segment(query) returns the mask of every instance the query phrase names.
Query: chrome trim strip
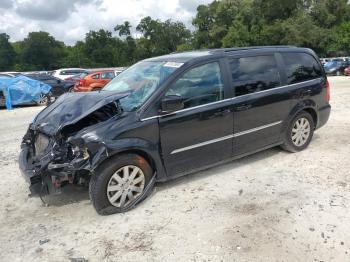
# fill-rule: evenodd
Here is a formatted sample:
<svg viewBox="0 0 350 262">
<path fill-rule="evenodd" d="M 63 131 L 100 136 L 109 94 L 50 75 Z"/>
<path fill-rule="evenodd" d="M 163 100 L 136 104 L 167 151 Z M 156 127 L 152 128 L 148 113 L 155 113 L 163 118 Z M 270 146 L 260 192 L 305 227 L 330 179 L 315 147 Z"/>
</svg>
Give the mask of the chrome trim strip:
<svg viewBox="0 0 350 262">
<path fill-rule="evenodd" d="M 233 134 L 233 137 L 237 137 L 251 133 L 274 126 L 282 123 L 282 121 L 277 121 L 279 122 L 276 122 L 269 124 L 258 127 L 251 129 L 240 132 Z"/>
<path fill-rule="evenodd" d="M 271 89 L 261 91 L 244 95 L 236 97 L 226 99 L 206 104 L 200 105 L 193 107 L 180 110 L 173 112 L 169 114 L 159 115 L 140 119 L 142 122 L 145 121 L 161 117 L 175 114 L 192 110 L 206 106 L 222 103 L 239 98 L 267 92 L 269 92 L 280 89 L 308 83 L 313 82 L 315 82 L 322 79 L 323 78 L 318 78 L 314 79 L 289 85 L 282 86 Z"/>
<path fill-rule="evenodd" d="M 237 137 L 265 129 L 282 123 L 282 121 L 278 121 L 273 123 L 261 126 L 251 129 L 234 134 L 222 137 L 204 142 L 196 144 L 182 148 L 174 150 L 169 154 L 174 154 L 189 150 L 200 147 L 215 143 L 229 139 Z"/>
<path fill-rule="evenodd" d="M 183 148 L 177 149 L 172 151 L 171 154 L 174 154 L 185 151 L 200 147 L 211 144 L 215 143 L 229 139 L 233 138 L 233 135 L 230 135 L 215 139 L 200 143 L 189 146 Z"/>
</svg>

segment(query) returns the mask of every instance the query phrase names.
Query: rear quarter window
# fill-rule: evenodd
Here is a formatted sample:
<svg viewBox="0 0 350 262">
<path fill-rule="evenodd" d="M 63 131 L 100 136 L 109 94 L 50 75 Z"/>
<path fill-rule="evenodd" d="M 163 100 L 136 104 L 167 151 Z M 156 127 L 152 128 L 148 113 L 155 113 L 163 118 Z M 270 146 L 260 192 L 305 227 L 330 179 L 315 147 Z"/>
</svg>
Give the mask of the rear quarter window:
<svg viewBox="0 0 350 262">
<path fill-rule="evenodd" d="M 322 77 L 322 72 L 321 68 L 319 64 L 315 58 L 309 54 L 305 53 L 296 53 L 281 53 L 282 57 L 284 61 L 287 79 L 287 84 L 292 84 L 306 81 Z"/>
</svg>

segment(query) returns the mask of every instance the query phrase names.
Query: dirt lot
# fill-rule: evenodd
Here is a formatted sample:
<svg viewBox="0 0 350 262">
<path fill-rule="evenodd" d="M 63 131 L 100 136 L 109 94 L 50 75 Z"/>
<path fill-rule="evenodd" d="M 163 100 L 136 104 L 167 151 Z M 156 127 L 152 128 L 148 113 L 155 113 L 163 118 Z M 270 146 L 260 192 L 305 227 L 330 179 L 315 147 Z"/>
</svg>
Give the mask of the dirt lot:
<svg viewBox="0 0 350 262">
<path fill-rule="evenodd" d="M 29 198 L 27 186 L 19 172 L 17 162 L 20 141 L 29 123 L 40 108 L 28 107 L 10 111 L 0 110 L 0 165 L 1 169 L 0 192 L 0 261 L 80 261 L 85 261 L 180 261 L 350 261 L 350 78 L 335 77 L 330 78 L 332 94 L 332 114 L 327 126 L 317 131 L 309 148 L 301 153 L 290 154 L 276 148 L 253 155 L 237 161 L 159 185 L 149 199 L 130 212 L 106 217 L 98 216 L 91 205 L 86 190 L 67 188 L 65 194 L 44 198 L 50 205 L 46 208 L 38 198 Z"/>
</svg>

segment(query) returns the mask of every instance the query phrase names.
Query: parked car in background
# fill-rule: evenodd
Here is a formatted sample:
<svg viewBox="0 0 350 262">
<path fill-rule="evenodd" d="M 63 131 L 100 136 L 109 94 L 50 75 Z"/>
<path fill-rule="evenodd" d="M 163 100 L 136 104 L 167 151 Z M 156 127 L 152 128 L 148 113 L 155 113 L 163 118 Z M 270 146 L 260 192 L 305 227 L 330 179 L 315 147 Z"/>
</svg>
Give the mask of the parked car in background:
<svg viewBox="0 0 350 262">
<path fill-rule="evenodd" d="M 53 71 L 52 75 L 63 80 L 64 80 L 70 77 L 77 75 L 77 74 L 86 73 L 87 71 L 86 69 L 78 68 L 66 68 L 64 69 L 60 69 Z"/>
<path fill-rule="evenodd" d="M 253 47 L 196 51 L 172 54 L 145 60 L 132 66 L 110 82 L 100 93 L 66 94 L 41 112 L 30 125 L 21 145 L 21 153 L 18 161 L 22 173 L 30 185 L 32 194 L 58 193 L 62 186 L 72 183 L 89 184 L 90 197 L 97 212 L 104 215 L 128 211 L 149 195 L 156 181 L 165 181 L 203 169 L 231 159 L 236 159 L 262 150 L 280 145 L 287 151 L 298 152 L 307 148 L 311 141 L 315 130 L 326 124 L 330 114 L 330 88 L 327 78 L 315 53 L 310 49 L 290 47 Z"/>
<path fill-rule="evenodd" d="M 89 74 L 88 72 L 84 72 L 84 73 L 77 74 L 71 77 L 66 78 L 65 80 L 67 81 L 71 81 L 75 83 L 82 79 Z"/>
<path fill-rule="evenodd" d="M 21 75 L 21 73 L 17 72 L 1 72 L 0 75 L 1 78 L 11 78 L 15 77 L 19 75 Z"/>
<path fill-rule="evenodd" d="M 349 76 L 350 76 L 350 66 L 349 66 L 345 68 L 344 71 L 344 75 Z"/>
<path fill-rule="evenodd" d="M 0 78 L 0 107 L 4 107 L 6 105 L 7 108 L 10 109 L 14 106 L 23 105 L 30 105 L 34 104 L 41 105 L 47 105 L 51 98 L 50 96 L 52 87 L 40 81 L 38 81 L 23 75 L 18 75 L 20 76 L 9 78 Z"/>
<path fill-rule="evenodd" d="M 6 73 L 0 73 L 0 78 L 5 79 L 6 77 L 6 79 L 15 77 L 11 75 Z"/>
<path fill-rule="evenodd" d="M 26 76 L 30 78 L 44 83 L 47 84 L 53 88 L 50 91 L 50 97 L 55 99 L 64 93 L 72 91 L 74 86 L 75 82 L 72 81 L 62 80 L 53 76 L 46 74 L 28 74 L 24 76 Z"/>
<path fill-rule="evenodd" d="M 334 61 L 327 62 L 324 66 L 325 71 L 327 75 L 335 75 L 339 76 L 344 74 L 344 70 L 348 65 L 349 67 L 349 63 L 344 61 L 338 61 L 332 60 Z"/>
<path fill-rule="evenodd" d="M 101 89 L 115 77 L 115 71 L 113 70 L 107 70 L 103 71 L 100 71 L 94 72 L 84 77 L 83 79 L 79 80 L 74 87 L 74 92 L 84 92 L 97 91 Z"/>
</svg>

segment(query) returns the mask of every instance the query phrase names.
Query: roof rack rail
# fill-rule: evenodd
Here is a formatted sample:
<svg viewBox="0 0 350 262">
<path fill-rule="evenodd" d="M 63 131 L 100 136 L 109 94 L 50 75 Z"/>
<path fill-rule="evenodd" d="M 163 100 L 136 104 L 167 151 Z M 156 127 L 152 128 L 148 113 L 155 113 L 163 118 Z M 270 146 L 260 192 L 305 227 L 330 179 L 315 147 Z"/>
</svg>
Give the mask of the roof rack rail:
<svg viewBox="0 0 350 262">
<path fill-rule="evenodd" d="M 230 52 L 246 50 L 258 49 L 271 48 L 296 48 L 296 46 L 286 45 L 277 45 L 275 46 L 259 46 L 245 47 L 241 47 L 227 48 L 213 49 L 209 50 L 213 52 Z"/>
</svg>

